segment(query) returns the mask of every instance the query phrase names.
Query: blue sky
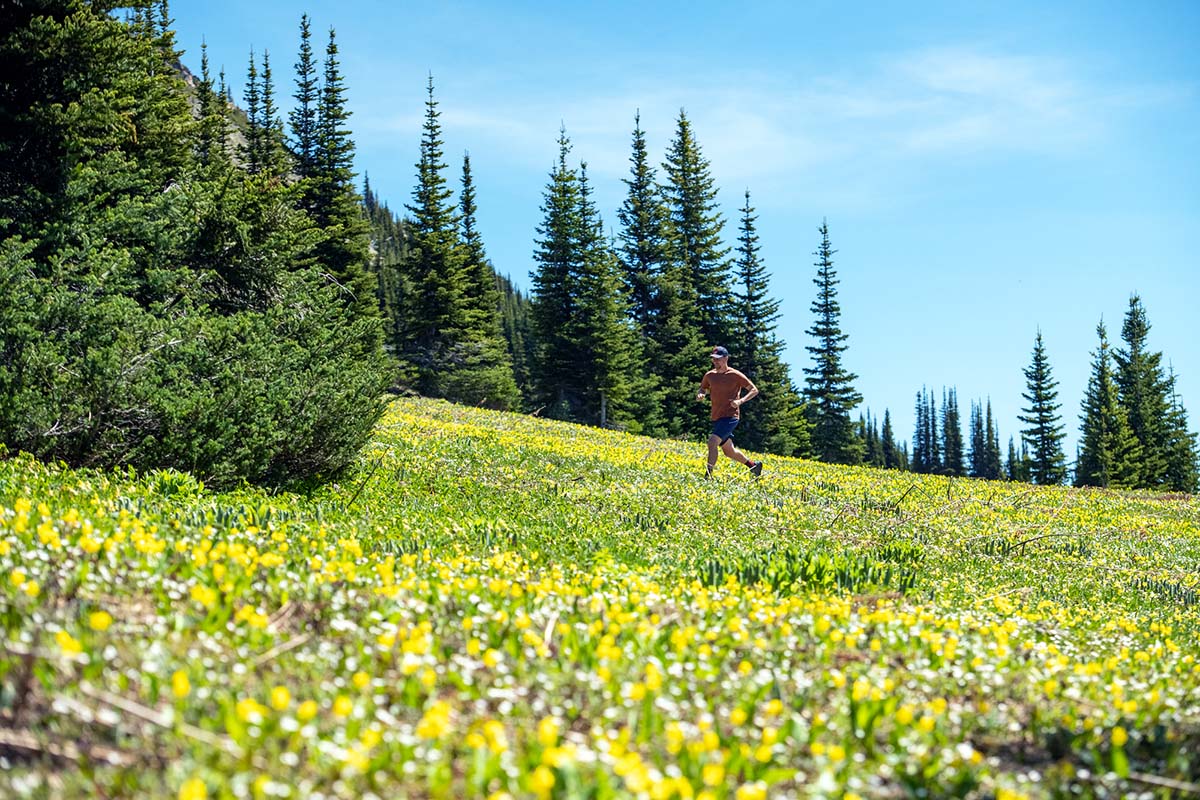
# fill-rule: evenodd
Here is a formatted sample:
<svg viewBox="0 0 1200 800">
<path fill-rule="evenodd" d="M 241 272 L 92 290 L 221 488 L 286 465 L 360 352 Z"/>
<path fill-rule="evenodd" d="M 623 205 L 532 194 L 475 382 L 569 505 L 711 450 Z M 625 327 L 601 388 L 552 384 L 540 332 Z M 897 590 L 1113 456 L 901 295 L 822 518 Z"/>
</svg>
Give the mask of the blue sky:
<svg viewBox="0 0 1200 800">
<path fill-rule="evenodd" d="M 1152 324 L 1150 344 L 1173 365 L 1193 430 L 1200 426 L 1200 333 L 1195 310 L 1200 280 L 1200 6 L 1196 2 L 806 3 L 396 3 L 362 0 L 308 3 L 177 0 L 171 5 L 185 62 L 198 71 L 200 41 L 206 38 L 214 72 L 223 65 L 236 98 L 241 96 L 249 49 L 270 50 L 281 102 L 289 105 L 300 14 L 308 11 L 322 54 L 330 26 L 336 28 L 361 173 L 394 209 L 410 201 L 428 74 L 434 76 L 451 176 L 457 184 L 463 151 L 469 150 L 478 191 L 480 229 L 495 267 L 528 289 L 535 229 L 561 123 L 588 167 L 605 220 L 612 227 L 623 196 L 634 116 L 639 110 L 651 151 L 660 163 L 680 109 L 685 108 L 720 189 L 732 245 L 744 189 L 758 210 L 762 251 L 783 316 L 778 327 L 797 381 L 807 365 L 817 227 L 828 219 L 849 348 L 844 360 L 874 414 L 890 408 L 899 438 L 911 439 L 914 395 L 922 387 L 956 386 L 965 424 L 971 399 L 990 397 L 1004 442 L 1018 432 L 1025 368 L 1040 327 L 1058 386 L 1070 458 L 1078 438 L 1078 413 L 1102 316 L 1115 343 L 1131 293 L 1140 293 Z"/>
</svg>

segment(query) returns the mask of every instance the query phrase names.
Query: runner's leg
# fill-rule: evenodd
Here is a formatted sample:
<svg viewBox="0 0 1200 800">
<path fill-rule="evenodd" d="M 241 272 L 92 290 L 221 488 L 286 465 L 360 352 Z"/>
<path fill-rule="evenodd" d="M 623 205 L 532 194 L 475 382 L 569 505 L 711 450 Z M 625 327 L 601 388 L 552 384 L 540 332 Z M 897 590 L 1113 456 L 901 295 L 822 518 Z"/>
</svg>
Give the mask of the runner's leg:
<svg viewBox="0 0 1200 800">
<path fill-rule="evenodd" d="M 726 456 L 744 465 L 750 463 L 750 460 L 738 450 L 731 439 L 726 439 L 722 445 L 722 449 Z"/>
</svg>

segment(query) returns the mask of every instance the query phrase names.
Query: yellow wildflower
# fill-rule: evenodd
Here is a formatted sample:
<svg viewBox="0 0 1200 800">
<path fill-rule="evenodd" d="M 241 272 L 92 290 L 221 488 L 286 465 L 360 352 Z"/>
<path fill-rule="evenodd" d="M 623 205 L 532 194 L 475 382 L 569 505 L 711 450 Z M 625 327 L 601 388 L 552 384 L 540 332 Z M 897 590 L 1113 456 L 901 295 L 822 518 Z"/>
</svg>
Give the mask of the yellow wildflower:
<svg viewBox="0 0 1200 800">
<path fill-rule="evenodd" d="M 208 796 L 207 788 L 204 782 L 198 778 L 191 778 L 183 783 L 180 788 L 178 796 L 178 800 L 207 800 Z"/>
<path fill-rule="evenodd" d="M 313 719 L 319 711 L 316 701 L 310 699 L 301 703 L 297 710 L 297 717 L 300 722 L 307 722 Z"/>
<path fill-rule="evenodd" d="M 80 642 L 65 631 L 61 630 L 55 636 L 55 641 L 63 652 L 69 656 L 74 656 L 80 654 L 83 648 Z"/>
<path fill-rule="evenodd" d="M 278 711 L 283 711 L 290 705 L 291 699 L 290 691 L 285 686 L 275 686 L 270 693 L 270 703 L 271 707 Z"/>
<path fill-rule="evenodd" d="M 1111 737 L 1113 746 L 1116 747 L 1124 747 L 1128 739 L 1128 735 L 1126 730 L 1123 726 L 1118 726 L 1113 729 Z"/>
</svg>

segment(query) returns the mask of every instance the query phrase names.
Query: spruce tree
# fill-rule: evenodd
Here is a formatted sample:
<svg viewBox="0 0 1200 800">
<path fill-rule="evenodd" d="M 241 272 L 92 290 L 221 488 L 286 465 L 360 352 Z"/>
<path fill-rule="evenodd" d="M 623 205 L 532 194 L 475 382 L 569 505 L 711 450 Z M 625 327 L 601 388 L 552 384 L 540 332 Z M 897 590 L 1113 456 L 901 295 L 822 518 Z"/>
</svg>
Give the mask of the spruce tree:
<svg viewBox="0 0 1200 800">
<path fill-rule="evenodd" d="M 883 468 L 886 464 L 884 450 L 879 429 L 879 423 L 877 418 L 873 418 L 868 410 L 864 434 L 865 446 L 865 463 L 878 468 Z"/>
<path fill-rule="evenodd" d="M 739 441 L 750 449 L 785 455 L 806 454 L 810 445 L 808 422 L 801 409 L 802 401 L 795 389 L 782 356 L 782 343 L 775 334 L 780 302 L 769 295 L 769 277 L 760 255 L 760 246 L 755 224 L 757 219 L 746 190 L 735 262 L 737 281 L 733 296 L 735 313 L 734 330 L 738 353 L 738 369 L 748 376 L 761 391 L 759 398 L 744 414 L 745 434 L 739 433 Z"/>
<path fill-rule="evenodd" d="M 834 252 L 829 239 L 827 222 L 823 222 L 819 229 L 822 239 L 816 254 L 818 271 L 814 283 L 819 289 L 811 308 L 817 318 L 807 333 L 816 339 L 816 345 L 805 347 L 814 356 L 814 367 L 803 370 L 807 376 L 805 393 L 809 403 L 813 451 L 820 460 L 833 463 L 858 464 L 863 458 L 862 443 L 855 435 L 849 414 L 863 399 L 853 386 L 856 375 L 845 370 L 841 362 L 848 337 L 840 329 L 840 306 L 837 301 L 836 286 L 838 282 L 832 259 Z"/>
<path fill-rule="evenodd" d="M 985 462 L 985 471 L 982 477 L 993 480 L 1000 480 L 1003 476 L 1000 447 L 1000 435 L 994 421 L 990 397 L 988 397 L 985 420 L 986 441 Z"/>
<path fill-rule="evenodd" d="M 656 419 L 642 419 L 641 413 L 654 414 L 657 409 L 638 407 L 639 393 L 644 387 L 634 366 L 640 357 L 640 341 L 633 326 L 616 256 L 604 238 L 602 223 L 591 194 L 584 164 L 578 172 L 566 164 L 571 145 L 564 130 L 560 130 L 558 163 L 547 187 L 543 204 L 544 222 L 540 225 L 532 313 L 538 340 L 533 383 L 537 400 L 554 417 L 639 431 L 644 423 L 656 424 Z"/>
<path fill-rule="evenodd" d="M 244 101 L 246 105 L 247 129 L 245 133 L 245 141 L 239 148 L 239 154 L 246 171 L 252 175 L 259 174 L 263 169 L 263 124 L 261 118 L 261 91 L 257 66 L 253 49 L 250 50 Z"/>
<path fill-rule="evenodd" d="M 626 198 L 616 214 L 620 225 L 617 250 L 624 291 L 629 300 L 630 313 L 641 340 L 643 359 L 635 367 L 645 388 L 644 406 L 656 422 L 647 427 L 646 432 L 658 435 L 683 433 L 683 428 L 669 422 L 681 416 L 680 407 L 688 401 L 694 370 L 680 371 L 673 369 L 676 354 L 667 354 L 665 340 L 668 323 L 664 318 L 663 284 L 671 264 L 671 239 L 667 209 L 650 163 L 644 135 L 637 115 L 633 135 L 630 176 L 623 180 L 627 187 Z M 697 334 L 688 346 L 695 362 L 700 362 L 703 351 L 703 343 Z"/>
<path fill-rule="evenodd" d="M 469 151 L 463 157 L 459 203 L 460 233 L 465 255 L 467 282 L 464 293 L 469 325 L 491 335 L 499 335 L 499 316 L 500 298 L 494 272 L 487 257 L 481 235 L 476 223 L 477 203 Z"/>
<path fill-rule="evenodd" d="M 218 74 L 218 79 L 216 95 L 217 101 L 217 138 L 222 164 L 232 163 L 236 149 L 233 143 L 233 127 L 231 117 L 231 113 L 234 107 L 231 91 L 227 82 L 223 64 Z"/>
<path fill-rule="evenodd" d="M 635 120 L 626 197 L 619 211 L 618 251 L 631 312 L 642 337 L 644 369 L 649 400 L 660 408 L 662 433 L 670 436 L 702 435 L 706 428 L 693 400 L 698 371 L 703 371 L 709 362 L 705 337 L 701 330 L 697 294 L 687 266 L 680 258 L 671 222 L 671 212 L 651 166 L 639 116 Z"/>
<path fill-rule="evenodd" d="M 1167 417 L 1167 426 L 1168 434 L 1166 452 L 1167 467 L 1165 485 L 1173 491 L 1195 493 L 1200 486 L 1200 451 L 1197 446 L 1197 435 L 1189 430 L 1187 414 L 1175 390 L 1176 378 L 1173 368 L 1168 368 L 1168 382 L 1170 402 Z"/>
<path fill-rule="evenodd" d="M 964 459 L 963 444 L 959 410 L 955 388 L 951 388 L 948 393 L 943 389 L 942 427 L 944 444 L 943 469 L 944 474 L 956 476 L 962 476 L 966 474 Z"/>
<path fill-rule="evenodd" d="M 303 14 L 300 25 L 301 39 L 297 61 L 295 65 L 296 75 L 295 105 L 289 113 L 289 122 L 291 134 L 291 149 L 294 155 L 296 174 L 301 178 L 309 178 L 315 173 L 318 132 L 318 108 L 320 100 L 317 65 L 312 49 L 309 15 Z"/>
<path fill-rule="evenodd" d="M 709 161 L 703 156 L 685 112 L 680 110 L 675 138 L 670 145 L 663 168 L 669 178 L 664 188 L 674 235 L 674 252 L 694 293 L 696 305 L 696 325 L 709 345 L 730 342 L 733 335 L 728 250 L 722 244 L 723 219 L 717 199 L 718 191 L 711 175 Z"/>
<path fill-rule="evenodd" d="M 941 432 L 944 415 L 939 415 L 934 393 L 924 385 L 917 395 L 914 413 L 916 424 L 914 435 L 911 469 L 915 472 L 929 474 L 941 474 L 945 467 L 943 456 L 944 438 Z"/>
<path fill-rule="evenodd" d="M 969 427 L 969 476 L 975 478 L 982 478 L 986 476 L 986 461 L 987 435 L 984 428 L 982 404 L 972 399 L 971 404 Z"/>
<path fill-rule="evenodd" d="M 517 408 L 520 398 L 513 372 L 511 359 L 501 328 L 500 294 L 495 275 L 476 224 L 476 195 L 471 171 L 469 154 L 464 154 L 460 198 L 460 213 L 462 244 L 465 258 L 464 271 L 467 283 L 464 290 L 465 324 L 463 335 L 457 346 L 457 363 L 445 389 L 447 396 L 464 403 L 504 410 Z"/>
<path fill-rule="evenodd" d="M 579 213 L 580 229 L 577 285 L 579 289 L 576 326 L 578 355 L 577 361 L 583 369 L 582 406 L 577 413 L 579 421 L 606 427 L 617 427 L 639 433 L 648 425 L 654 431 L 662 426 L 656 405 L 638 403 L 650 397 L 645 391 L 647 383 L 636 368 L 641 360 L 641 344 L 629 312 L 629 302 L 621 282 L 620 267 L 614 250 L 605 239 L 602 220 L 592 198 L 585 161 L 579 171 Z"/>
<path fill-rule="evenodd" d="M 668 210 L 656 180 L 655 170 L 651 167 L 644 132 L 640 127 L 640 115 L 637 115 L 633 134 L 630 176 L 622 180 L 627 188 L 626 198 L 617 213 L 620 229 L 618 235 L 623 282 L 630 301 L 631 313 L 646 338 L 655 338 L 658 310 L 656 283 L 671 261 L 671 236 Z"/>
<path fill-rule="evenodd" d="M 1013 437 L 1010 436 L 1005 464 L 1005 480 L 1014 481 L 1024 480 L 1019 475 L 1019 462 L 1015 446 Z"/>
<path fill-rule="evenodd" d="M 271 178 L 282 178 L 287 174 L 288 168 L 283 124 L 274 100 L 274 86 L 268 51 L 264 50 L 260 78 L 260 90 L 261 102 L 260 117 L 261 129 L 259 141 L 263 172 Z"/>
<path fill-rule="evenodd" d="M 1162 353 L 1150 352 L 1148 344 L 1148 335 L 1151 327 L 1139 296 L 1132 295 L 1122 328 L 1122 337 L 1126 347 L 1114 351 L 1116 370 L 1115 376 L 1120 404 L 1127 413 L 1130 427 L 1140 446 L 1140 457 L 1136 488 L 1159 488 L 1167 484 L 1168 441 L 1170 437 L 1167 419 L 1170 405 L 1169 389 L 1162 365 Z"/>
<path fill-rule="evenodd" d="M 914 428 L 911 466 L 913 471 L 919 473 L 928 473 L 931 469 L 928 441 L 929 436 L 928 432 L 927 405 L 924 386 L 921 391 L 916 394 L 914 405 Z"/>
<path fill-rule="evenodd" d="M 322 69 L 323 81 L 320 88 L 316 120 L 316 134 L 313 146 L 313 167 L 311 177 L 317 179 L 316 196 L 322 211 L 333 208 L 337 197 L 345 193 L 352 185 L 355 146 L 347 125 L 351 113 L 346 107 L 346 88 L 340 69 L 335 29 L 330 28 Z"/>
<path fill-rule="evenodd" d="M 883 459 L 883 466 L 888 469 L 902 469 L 901 465 L 899 449 L 896 442 L 889 409 L 885 409 L 881 433 L 881 444 Z"/>
<path fill-rule="evenodd" d="M 937 408 L 935 393 L 930 389 L 927 396 L 926 420 L 928 428 L 927 435 L 929 473 L 941 474 L 945 468 L 944 455 L 944 448 L 945 438 Z"/>
<path fill-rule="evenodd" d="M 1093 356 L 1092 370 L 1082 403 L 1080 418 L 1081 446 L 1075 469 L 1075 486 L 1126 487 L 1136 485 L 1140 448 L 1129 425 L 1125 410 L 1119 402 L 1105 326 L 1102 320 L 1097 327 L 1099 345 Z"/>
<path fill-rule="evenodd" d="M 1056 402 L 1058 382 L 1054 380 L 1039 328 L 1035 341 L 1031 364 L 1024 372 L 1028 390 L 1022 395 L 1028 404 L 1017 418 L 1028 426 L 1022 430 L 1022 441 L 1031 448 L 1030 477 L 1038 485 L 1056 485 L 1062 483 L 1067 474 L 1062 443 L 1065 433 L 1058 410 L 1062 406 Z"/>
<path fill-rule="evenodd" d="M 340 72 L 335 32 L 331 27 L 323 67 L 324 78 L 318 101 L 315 138 L 310 171 L 301 185 L 303 204 L 322 233 L 314 249 L 315 260 L 327 270 L 328 279 L 340 293 L 345 303 L 363 317 L 379 316 L 375 277 L 368 267 L 369 228 L 354 182 L 353 162 L 355 147 L 347 123 L 351 113 L 346 109 L 345 84 Z"/>
<path fill-rule="evenodd" d="M 452 195 L 443 173 L 447 166 L 443 160 L 440 118 L 431 75 L 427 90 L 426 111 L 412 204 L 408 205 L 412 220 L 408 253 L 403 269 L 412 293 L 408 298 L 402 357 L 415 372 L 415 387 L 422 395 L 443 396 L 442 378 L 457 366 L 451 359 L 469 324 L 469 314 L 466 293 L 469 282 L 465 253 L 459 239 L 459 220 L 451 200 Z"/>
<path fill-rule="evenodd" d="M 201 75 L 196 87 L 198 115 L 196 146 L 197 158 L 201 166 L 218 170 L 222 170 L 225 164 L 224 153 L 224 133 L 225 129 L 224 102 L 215 86 L 210 73 L 206 42 L 202 41 L 201 48 Z"/>
<path fill-rule="evenodd" d="M 545 409 L 548 416 L 569 420 L 582 403 L 582 387 L 576 357 L 577 299 L 580 293 L 577 276 L 581 270 L 580 245 L 583 223 L 580 217 L 581 204 L 578 172 L 566 163 L 571 146 L 564 128 L 560 130 L 558 159 L 545 189 L 542 206 L 543 220 L 539 225 L 534 259 L 537 266 L 532 278 L 531 316 L 536 344 L 531 380 L 535 410 Z"/>
</svg>

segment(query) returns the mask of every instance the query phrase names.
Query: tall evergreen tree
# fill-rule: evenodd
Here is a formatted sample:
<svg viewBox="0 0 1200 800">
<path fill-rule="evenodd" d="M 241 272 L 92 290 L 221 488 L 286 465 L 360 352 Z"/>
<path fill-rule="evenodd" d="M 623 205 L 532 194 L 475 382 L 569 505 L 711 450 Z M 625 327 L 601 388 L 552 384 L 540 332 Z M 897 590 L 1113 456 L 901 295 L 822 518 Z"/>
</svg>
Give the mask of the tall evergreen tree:
<svg viewBox="0 0 1200 800">
<path fill-rule="evenodd" d="M 923 386 L 917 395 L 914 413 L 916 424 L 913 441 L 912 468 L 914 472 L 929 474 L 941 474 L 946 466 L 943 459 L 944 437 L 942 431 L 945 415 L 939 415 L 936 400 L 933 391 Z"/>
<path fill-rule="evenodd" d="M 245 141 L 239 148 L 239 154 L 246 171 L 253 175 L 258 174 L 263 170 L 263 124 L 261 118 L 261 90 L 258 71 L 253 47 L 250 52 L 244 101 L 246 105 L 247 129 L 245 133 Z"/>
<path fill-rule="evenodd" d="M 990 397 L 987 402 L 985 421 L 986 440 L 985 463 L 985 471 L 982 477 L 993 480 L 999 480 L 1004 476 L 1001 462 L 1000 439 L 999 432 L 994 421 Z"/>
<path fill-rule="evenodd" d="M 404 271 L 412 292 L 407 304 L 406 332 L 402 356 L 415 371 L 416 389 L 424 395 L 443 396 L 441 381 L 454 365 L 450 361 L 470 322 L 466 292 L 470 281 L 465 256 L 458 234 L 460 220 L 451 201 L 452 193 L 443 174 L 447 166 L 443 159 L 440 118 L 431 75 L 428 82 L 425 119 L 412 204 L 407 207 L 412 216 L 411 236 Z"/>
<path fill-rule="evenodd" d="M 971 404 L 969 427 L 969 476 L 975 478 L 983 478 L 986 474 L 986 460 L 987 434 L 984 428 L 984 424 L 982 404 L 972 399 Z"/>
<path fill-rule="evenodd" d="M 724 223 L 717 199 L 718 190 L 711 175 L 709 161 L 703 156 L 685 112 L 681 110 L 677 123 L 677 129 L 663 165 L 668 180 L 664 188 L 674 235 L 675 258 L 681 263 L 695 296 L 697 326 L 709 345 L 729 342 L 733 334 L 728 249 L 723 247 L 721 239 Z"/>
<path fill-rule="evenodd" d="M 477 327 L 490 335 L 499 335 L 500 325 L 498 313 L 500 302 L 500 295 L 495 274 L 487 257 L 481 235 L 476 223 L 477 203 L 469 151 L 463 156 L 459 210 L 461 240 L 465 251 L 467 283 L 464 296 L 471 327 Z"/>
<path fill-rule="evenodd" d="M 547 409 L 549 416 L 569 420 L 581 404 L 583 387 L 577 370 L 576 351 L 577 298 L 580 292 L 578 282 L 582 229 L 580 192 L 578 172 L 566 162 L 572 146 L 563 128 L 558 139 L 559 151 L 557 162 L 544 192 L 542 207 L 543 220 L 537 228 L 538 237 L 534 257 L 537 266 L 532 278 L 531 316 L 536 343 L 534 363 L 531 379 L 534 407 Z"/>
<path fill-rule="evenodd" d="M 866 417 L 866 422 L 862 437 L 865 443 L 865 463 L 878 468 L 883 468 L 886 464 L 884 450 L 879 429 L 879 423 L 877 418 L 873 418 L 868 410 Z"/>
<path fill-rule="evenodd" d="M 863 399 L 853 386 L 856 375 L 845 370 L 841 362 L 848 337 L 840 328 L 840 306 L 837 301 L 837 280 L 832 258 L 834 252 L 829 239 L 827 222 L 823 222 L 819 229 L 822 239 L 816 254 L 818 271 L 814 283 L 819 290 L 811 307 L 816 319 L 807 333 L 816 339 L 816 345 L 805 347 L 814 357 L 814 367 L 803 370 L 807 376 L 805 393 L 809 403 L 812 432 L 813 451 L 820 460 L 835 463 L 857 464 L 863 459 L 862 444 L 855 436 L 849 413 Z"/>
<path fill-rule="evenodd" d="M 884 462 L 883 466 L 888 469 L 905 469 L 902 465 L 899 448 L 896 441 L 890 415 L 890 410 L 885 409 L 881 433 L 881 448 Z"/>
<path fill-rule="evenodd" d="M 924 386 L 917 394 L 917 398 L 913 400 L 912 415 L 913 422 L 912 443 L 912 472 L 925 474 L 929 472 L 929 451 L 925 444 L 927 438 L 925 420 L 925 391 Z"/>
<path fill-rule="evenodd" d="M 634 410 L 642 384 L 633 366 L 640 356 L 640 342 L 631 320 L 615 254 L 604 240 L 602 223 L 592 197 L 585 164 L 578 172 L 566 163 L 571 146 L 564 129 L 559 132 L 559 159 L 546 190 L 535 258 L 539 265 L 534 277 L 532 315 L 538 339 L 534 375 L 535 399 L 555 417 L 592 424 L 617 425 L 639 431 L 644 422 Z M 656 409 L 638 409 L 653 414 Z"/>
<path fill-rule="evenodd" d="M 657 403 L 639 404 L 640 400 L 647 399 L 647 382 L 639 373 L 637 366 L 641 359 L 641 343 L 629 312 L 629 302 L 621 282 L 620 267 L 614 250 L 605 240 L 602 220 L 592 197 L 585 161 L 579 171 L 580 270 L 576 282 L 579 288 L 577 330 L 578 362 L 583 369 L 584 387 L 578 419 L 583 422 L 605 426 L 617 426 L 640 433 L 648 423 L 653 430 L 661 427 Z"/>
<path fill-rule="evenodd" d="M 760 371 L 762 363 L 770 357 L 778 358 L 780 346 L 774 335 L 779 315 L 779 301 L 769 295 L 769 277 L 761 260 L 759 239 L 756 228 L 757 215 L 750 202 L 750 192 L 745 190 L 735 260 L 736 279 L 732 308 L 734 312 L 733 332 L 740 349 L 739 369 L 754 380 Z"/>
<path fill-rule="evenodd" d="M 1082 439 L 1075 470 L 1074 482 L 1076 486 L 1125 487 L 1136 484 L 1140 448 L 1129 425 L 1125 409 L 1121 407 L 1113 374 L 1112 359 L 1105 327 L 1102 320 L 1097 327 L 1099 345 L 1093 356 L 1092 370 L 1082 403 L 1080 418 Z"/>
<path fill-rule="evenodd" d="M 648 399 L 661 408 L 662 432 L 670 436 L 701 435 L 706 429 L 693 400 L 697 372 L 707 365 L 709 348 L 701 331 L 697 296 L 688 266 L 680 259 L 669 208 L 650 162 L 640 118 L 635 119 L 626 198 L 617 214 L 620 223 L 618 252 L 633 316 L 642 336 Z"/>
<path fill-rule="evenodd" d="M 204 167 L 210 167 L 220 170 L 224 165 L 224 103 L 215 86 L 210 73 L 206 42 L 202 41 L 201 48 L 201 75 L 196 87 L 198 114 L 196 149 L 198 161 Z"/>
<path fill-rule="evenodd" d="M 487 257 L 475 218 L 477 207 L 469 154 L 464 154 L 460 199 L 460 213 L 462 244 L 465 256 L 464 273 L 467 281 L 464 292 L 465 316 L 466 323 L 463 336 L 457 347 L 458 363 L 450 384 L 446 388 L 447 395 L 466 403 L 507 410 L 518 407 L 520 398 L 512 367 L 511 357 L 501 330 L 501 298 L 494 271 Z"/>
<path fill-rule="evenodd" d="M 301 185 L 303 204 L 322 234 L 314 249 L 316 260 L 326 269 L 328 278 L 340 292 L 344 302 L 362 317 L 379 316 L 375 276 L 368 266 L 369 228 L 354 182 L 353 161 L 355 147 L 347 124 L 350 114 L 346 107 L 345 84 L 340 72 L 335 32 L 331 27 L 323 67 L 324 79 L 317 108 L 316 131 L 310 170 Z"/>
<path fill-rule="evenodd" d="M 232 163 L 234 154 L 236 149 L 233 143 L 233 130 L 231 115 L 234 105 L 231 91 L 227 82 L 223 65 L 218 74 L 216 97 L 216 129 L 218 133 L 217 138 L 222 165 Z"/>
<path fill-rule="evenodd" d="M 945 468 L 944 453 L 945 435 L 941 425 L 942 421 L 937 409 L 936 396 L 931 388 L 927 396 L 926 416 L 928 428 L 929 464 L 931 473 L 941 474 Z"/>
<path fill-rule="evenodd" d="M 620 226 L 617 251 L 624 291 L 629 300 L 630 313 L 639 334 L 643 358 L 635 367 L 645 388 L 642 404 L 655 422 L 646 429 L 648 433 L 674 435 L 684 430 L 673 422 L 682 416 L 680 406 L 686 403 L 694 377 L 694 368 L 684 371 L 673 369 L 678 354 L 668 353 L 666 339 L 671 324 L 665 319 L 664 284 L 671 266 L 671 239 L 667 209 L 650 163 L 639 115 L 635 120 L 630 176 L 623 180 L 627 188 L 626 198 L 617 213 Z M 703 355 L 703 343 L 697 333 L 687 347 L 694 362 L 700 362 Z"/>
<path fill-rule="evenodd" d="M 951 388 L 948 393 L 943 389 L 942 429 L 944 442 L 943 473 L 955 476 L 966 476 L 960 416 L 956 393 L 956 389 Z"/>
<path fill-rule="evenodd" d="M 1149 351 L 1148 336 L 1151 327 L 1139 296 L 1132 295 L 1122 328 L 1122 337 L 1126 347 L 1114 351 L 1118 399 L 1128 415 L 1129 424 L 1140 446 L 1140 458 L 1136 488 L 1158 488 L 1167 485 L 1168 418 L 1170 402 L 1169 389 L 1162 365 L 1162 353 Z"/>
<path fill-rule="evenodd" d="M 1058 411 L 1061 405 L 1056 403 L 1058 382 L 1054 380 L 1039 328 L 1035 341 L 1031 364 L 1024 372 L 1028 390 L 1022 395 L 1028 404 L 1017 418 L 1028 426 L 1022 430 L 1022 440 L 1031 448 L 1030 476 L 1035 483 L 1042 485 L 1056 485 L 1062 483 L 1067 474 L 1062 443 L 1065 434 Z"/>
<path fill-rule="evenodd" d="M 281 178 L 286 175 L 288 168 L 283 123 L 274 99 L 274 85 L 270 62 L 269 51 L 264 50 L 260 78 L 260 95 L 261 99 L 260 120 L 262 128 L 259 141 L 263 172 L 273 178 Z"/>
<path fill-rule="evenodd" d="M 1167 380 L 1170 400 L 1167 417 L 1167 426 L 1168 434 L 1166 452 L 1166 486 L 1175 491 L 1195 493 L 1200 486 L 1200 451 L 1197 446 L 1197 435 L 1189 430 L 1187 414 L 1175 390 L 1176 378 L 1173 368 L 1169 368 Z"/>
<path fill-rule="evenodd" d="M 622 180 L 627 188 L 626 198 L 617 213 L 620 228 L 618 238 L 623 281 L 630 301 L 631 313 L 646 337 L 654 339 L 656 332 L 656 318 L 659 310 L 656 298 L 656 281 L 667 269 L 671 260 L 671 236 L 668 210 L 656 180 L 656 172 L 650 164 L 644 131 L 640 127 L 640 115 L 637 115 L 633 135 L 630 176 Z"/>
<path fill-rule="evenodd" d="M 318 110 L 320 98 L 317 63 L 312 50 L 309 15 L 303 14 L 300 25 L 301 40 L 297 62 L 295 66 L 296 74 L 295 106 L 289 113 L 289 122 L 291 134 L 291 148 L 295 158 L 295 171 L 300 178 L 308 178 L 314 174 L 316 167 L 318 128 Z"/>
<path fill-rule="evenodd" d="M 736 317 L 734 325 L 735 337 L 739 351 L 738 368 L 758 386 L 761 392 L 760 398 L 745 414 L 745 434 L 739 434 L 739 441 L 752 450 L 762 450 L 783 455 L 806 454 L 810 445 L 810 433 L 807 419 L 802 410 L 802 401 L 793 384 L 782 356 L 782 343 L 774 334 L 779 316 L 779 302 L 769 295 L 769 277 L 760 255 L 760 246 L 755 223 L 757 219 L 747 189 L 742 212 L 736 259 L 737 282 L 733 297 Z"/>
</svg>

